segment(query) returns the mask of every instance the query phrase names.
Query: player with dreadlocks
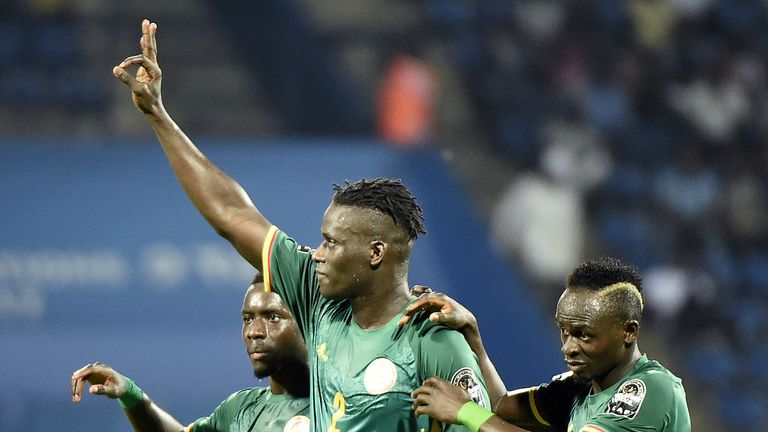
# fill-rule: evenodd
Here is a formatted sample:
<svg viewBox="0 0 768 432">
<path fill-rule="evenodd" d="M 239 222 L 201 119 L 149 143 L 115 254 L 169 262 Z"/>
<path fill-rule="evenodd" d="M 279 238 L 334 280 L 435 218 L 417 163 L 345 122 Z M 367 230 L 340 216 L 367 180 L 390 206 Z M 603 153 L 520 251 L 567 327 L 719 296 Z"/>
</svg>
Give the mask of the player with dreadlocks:
<svg viewBox="0 0 768 432">
<path fill-rule="evenodd" d="M 492 397 L 493 413 L 475 405 L 463 391 L 438 378 L 429 378 L 414 394 L 416 411 L 444 421 L 465 424 L 473 431 L 492 432 L 519 432 L 525 430 L 548 430 L 574 432 L 639 431 L 674 432 L 691 432 L 691 426 L 685 393 L 681 380 L 659 363 L 642 354 L 637 344 L 643 307 L 641 278 L 638 270 L 613 258 L 601 258 L 583 263 L 572 271 L 557 305 L 555 317 L 562 339 L 561 352 L 570 371 L 556 377 L 549 383 L 508 392 L 484 349 L 475 318 L 467 309 L 443 294 L 430 292 L 411 305 L 401 321 L 404 325 L 415 311 L 432 312 L 430 319 L 462 330 L 479 358 Z"/>
<path fill-rule="evenodd" d="M 210 161 L 178 127 L 164 108 L 160 92 L 161 72 L 157 64 L 156 35 L 157 25 L 145 20 L 142 26 L 142 54 L 127 58 L 113 70 L 114 75 L 130 87 L 134 104 L 143 114 L 154 130 L 177 178 L 196 207 L 217 232 L 229 241 L 244 258 L 264 274 L 265 289 L 277 291 L 299 325 L 310 355 L 310 393 L 312 425 L 315 431 L 429 431 L 443 427 L 425 416 L 417 418 L 412 409 L 412 391 L 428 377 L 439 376 L 468 389 L 476 402 L 487 407 L 488 399 L 477 360 L 460 332 L 431 322 L 424 316 L 416 316 L 413 325 L 406 329 L 397 325 L 407 306 L 416 299 L 409 294 L 408 271 L 412 247 L 419 234 L 425 234 L 422 211 L 414 197 L 399 180 L 379 178 L 334 186 L 335 194 L 321 221 L 322 244 L 314 251 L 302 247 L 263 216 L 239 184 Z M 125 70 L 132 65 L 140 66 L 135 77 Z M 465 430 L 463 426 L 446 425 L 445 429 Z"/>
</svg>

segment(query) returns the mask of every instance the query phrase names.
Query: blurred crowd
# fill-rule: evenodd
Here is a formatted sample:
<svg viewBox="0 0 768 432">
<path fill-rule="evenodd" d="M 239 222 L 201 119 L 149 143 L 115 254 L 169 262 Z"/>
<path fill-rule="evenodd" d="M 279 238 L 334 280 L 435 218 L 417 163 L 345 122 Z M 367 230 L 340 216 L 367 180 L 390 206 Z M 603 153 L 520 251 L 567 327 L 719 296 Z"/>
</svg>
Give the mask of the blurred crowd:
<svg viewBox="0 0 768 432">
<path fill-rule="evenodd" d="M 613 255 L 639 266 L 645 277 L 647 324 L 673 346 L 682 374 L 700 394 L 689 394 L 689 398 L 709 397 L 729 425 L 751 428 L 768 420 L 768 401 L 763 387 L 768 383 L 768 347 L 761 343 L 768 335 L 768 119 L 768 0 L 422 0 L 418 4 L 421 26 L 418 36 L 448 47 L 452 70 L 460 76 L 488 151 L 513 168 L 489 216 L 491 236 L 503 252 L 523 267 L 530 281 L 548 299 L 560 292 L 564 275 L 577 262 L 596 255 Z M 106 74 L 79 66 L 88 54 L 87 46 L 74 5 L 88 2 L 0 0 L 0 99 L 0 109 L 35 112 L 62 104 L 71 116 L 82 110 L 98 111 L 112 101 Z M 428 139 L 438 85 L 433 71 L 422 59 L 399 57 L 383 77 L 378 132 L 387 139 Z M 401 113 L 410 106 L 415 114 L 403 119 Z"/>
<path fill-rule="evenodd" d="M 66 109 L 71 117 L 84 112 L 91 112 L 103 109 L 109 101 L 103 74 L 89 69 L 87 65 L 88 48 L 83 33 L 84 24 L 80 17 L 77 3 L 60 0 L 0 0 L 0 97 L 4 100 L 3 107 L 13 104 L 14 110 L 33 113 L 39 110 Z"/>
<path fill-rule="evenodd" d="M 768 201 L 768 80 L 768 3 L 760 0 L 590 0 L 509 2 L 428 1 L 426 9 L 434 29 L 450 39 L 493 152 L 506 158 L 515 172 L 491 213 L 491 233 L 500 248 L 524 266 L 533 284 L 555 295 L 566 271 L 583 257 L 612 254 L 637 265 L 644 272 L 648 324 L 670 342 L 684 374 L 697 388 L 714 397 L 718 409 L 731 425 L 753 426 L 767 419 L 764 386 L 768 381 L 768 349 L 761 343 L 768 335 Z"/>
</svg>

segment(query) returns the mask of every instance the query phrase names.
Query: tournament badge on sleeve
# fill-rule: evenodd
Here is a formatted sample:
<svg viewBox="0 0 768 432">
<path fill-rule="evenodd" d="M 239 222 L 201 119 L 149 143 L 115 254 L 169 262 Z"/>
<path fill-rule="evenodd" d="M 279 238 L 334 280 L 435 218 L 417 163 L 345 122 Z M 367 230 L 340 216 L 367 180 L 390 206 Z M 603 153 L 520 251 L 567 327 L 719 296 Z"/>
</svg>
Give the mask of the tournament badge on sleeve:
<svg viewBox="0 0 768 432">
<path fill-rule="evenodd" d="M 644 382 L 639 379 L 632 379 L 622 384 L 609 403 L 608 408 L 608 412 L 616 415 L 625 417 L 629 419 L 633 419 L 639 411 L 646 394 L 646 387 Z"/>
<path fill-rule="evenodd" d="M 486 404 L 485 404 L 483 392 L 478 380 L 473 370 L 467 366 L 456 371 L 451 380 L 451 383 L 465 389 L 469 394 L 472 400 L 481 406 L 488 408 Z"/>
</svg>

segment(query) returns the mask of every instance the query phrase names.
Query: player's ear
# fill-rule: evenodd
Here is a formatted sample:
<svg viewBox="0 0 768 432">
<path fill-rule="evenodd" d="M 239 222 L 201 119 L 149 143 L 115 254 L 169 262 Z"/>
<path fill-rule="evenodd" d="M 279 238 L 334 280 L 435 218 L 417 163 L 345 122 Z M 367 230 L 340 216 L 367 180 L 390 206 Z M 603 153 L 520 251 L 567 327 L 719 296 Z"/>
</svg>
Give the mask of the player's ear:
<svg viewBox="0 0 768 432">
<path fill-rule="evenodd" d="M 369 257 L 370 263 L 372 267 L 378 267 L 382 261 L 387 249 L 387 243 L 381 240 L 375 240 L 370 243 L 369 252 Z"/>
<path fill-rule="evenodd" d="M 630 320 L 624 324 L 624 330 L 623 328 L 624 336 L 624 341 L 625 345 L 629 346 L 633 344 L 637 341 L 639 330 L 639 322 L 636 320 Z"/>
</svg>

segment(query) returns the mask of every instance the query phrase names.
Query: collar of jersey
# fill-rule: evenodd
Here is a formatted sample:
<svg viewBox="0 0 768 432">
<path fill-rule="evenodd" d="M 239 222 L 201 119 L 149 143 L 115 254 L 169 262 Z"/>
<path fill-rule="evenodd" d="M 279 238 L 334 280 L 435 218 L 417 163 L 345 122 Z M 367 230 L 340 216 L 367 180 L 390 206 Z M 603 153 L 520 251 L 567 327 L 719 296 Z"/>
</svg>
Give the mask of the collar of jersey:
<svg viewBox="0 0 768 432">
<path fill-rule="evenodd" d="M 357 323 L 353 316 L 352 320 L 351 333 L 358 335 L 372 335 L 379 334 L 383 332 L 390 332 L 398 327 L 397 323 L 404 314 L 408 306 L 416 300 L 416 297 L 411 296 L 405 306 L 392 318 L 385 324 L 379 327 L 371 329 L 364 329 Z"/>
<path fill-rule="evenodd" d="M 588 398 L 591 398 L 601 394 L 607 392 L 615 393 L 620 385 L 624 383 L 627 377 L 636 373 L 640 369 L 646 365 L 649 361 L 646 354 L 642 354 L 640 358 L 636 362 L 630 371 L 609 388 L 605 389 L 598 393 L 592 393 L 592 391 L 588 394 Z"/>
</svg>

